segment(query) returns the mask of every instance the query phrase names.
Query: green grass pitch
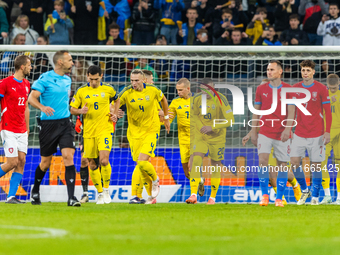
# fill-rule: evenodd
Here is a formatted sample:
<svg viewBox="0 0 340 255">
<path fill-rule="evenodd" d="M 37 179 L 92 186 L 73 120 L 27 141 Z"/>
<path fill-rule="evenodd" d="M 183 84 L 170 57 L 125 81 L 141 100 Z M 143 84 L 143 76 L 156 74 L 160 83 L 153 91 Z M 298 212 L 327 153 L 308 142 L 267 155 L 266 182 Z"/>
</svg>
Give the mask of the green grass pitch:
<svg viewBox="0 0 340 255">
<path fill-rule="evenodd" d="M 45 203 L 41 206 L 23 205 L 10 205 L 0 202 L 0 254 L 96 254 L 241 254 L 262 254 L 306 254 L 310 255 L 331 254 L 340 254 L 340 206 L 303 206 L 289 205 L 284 208 L 276 208 L 272 204 L 267 207 L 261 207 L 256 204 L 251 205 L 225 204 L 208 205 L 202 204 L 191 205 L 181 204 L 132 205 L 114 203 L 107 205 L 86 204 L 79 208 L 68 208 L 65 203 Z M 40 229 L 32 229 L 32 227 L 40 227 L 64 230 L 64 235 L 54 237 Z M 10 226 L 21 226 L 16 230 Z"/>
</svg>

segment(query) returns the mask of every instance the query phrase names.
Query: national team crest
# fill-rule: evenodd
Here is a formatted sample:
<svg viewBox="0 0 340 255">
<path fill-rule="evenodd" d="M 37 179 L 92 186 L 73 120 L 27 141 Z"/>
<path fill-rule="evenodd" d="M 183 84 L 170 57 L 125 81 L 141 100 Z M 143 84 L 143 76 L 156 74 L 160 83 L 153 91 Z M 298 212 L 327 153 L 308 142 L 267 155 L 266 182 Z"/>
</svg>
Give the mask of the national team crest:
<svg viewBox="0 0 340 255">
<path fill-rule="evenodd" d="M 12 154 L 14 150 L 13 148 L 9 148 L 8 151 Z"/>
<path fill-rule="evenodd" d="M 102 92 L 101 95 L 102 98 L 106 97 L 105 96 L 105 92 Z"/>
<path fill-rule="evenodd" d="M 318 97 L 317 96 L 317 92 L 312 92 L 313 99 L 314 98 Z"/>
<path fill-rule="evenodd" d="M 258 145 L 258 150 L 260 150 L 261 146 L 261 144 Z"/>
<path fill-rule="evenodd" d="M 29 89 L 26 85 L 26 92 L 29 93 Z"/>
<path fill-rule="evenodd" d="M 212 104 L 212 109 L 215 110 L 215 106 L 216 105 Z"/>
<path fill-rule="evenodd" d="M 146 101 L 149 101 L 150 100 L 150 96 L 148 95 L 145 96 Z"/>
</svg>

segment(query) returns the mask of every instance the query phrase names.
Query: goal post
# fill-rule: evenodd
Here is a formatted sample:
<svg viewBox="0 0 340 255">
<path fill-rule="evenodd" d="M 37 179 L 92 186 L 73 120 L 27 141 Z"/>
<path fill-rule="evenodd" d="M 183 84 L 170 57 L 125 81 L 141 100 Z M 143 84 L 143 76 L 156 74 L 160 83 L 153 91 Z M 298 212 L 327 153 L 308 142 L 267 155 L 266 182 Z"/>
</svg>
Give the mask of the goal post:
<svg viewBox="0 0 340 255">
<path fill-rule="evenodd" d="M 191 82 L 192 92 L 198 92 L 199 82 L 204 78 L 212 78 L 216 85 L 232 85 L 238 87 L 244 95 L 244 115 L 235 115 L 236 125 L 227 129 L 223 165 L 232 167 L 223 176 L 216 200 L 218 202 L 259 202 L 261 193 L 256 172 L 252 170 L 242 172 L 241 169 L 251 168 L 258 165 L 257 149 L 249 141 L 243 148 L 241 140 L 251 129 L 248 125 L 242 125 L 252 117 L 247 104 L 247 89 L 252 87 L 253 99 L 257 87 L 266 76 L 266 68 L 269 60 L 281 60 L 284 70 L 282 80 L 292 85 L 301 80 L 299 64 L 302 60 L 309 59 L 316 61 L 316 70 L 315 79 L 325 84 L 327 75 L 333 73 L 340 74 L 340 47 L 334 46 L 327 47 L 321 46 L 72 46 L 32 45 L 34 46 L 0 45 L 0 80 L 14 73 L 13 60 L 19 53 L 31 56 L 33 69 L 29 78 L 31 84 L 44 72 L 54 69 L 53 54 L 59 50 L 67 50 L 72 56 L 75 64 L 70 75 L 72 82 L 71 97 L 78 87 L 86 83 L 86 70 L 91 64 L 99 65 L 104 70 L 103 82 L 110 83 L 119 93 L 129 82 L 130 72 L 137 67 L 151 70 L 154 74 L 154 84 L 162 90 L 169 103 L 177 96 L 176 83 L 180 78 L 187 77 Z M 183 172 L 180 157 L 178 139 L 177 120 L 171 124 L 170 134 L 166 133 L 162 126 L 155 157 L 150 161 L 154 165 L 161 182 L 161 192 L 157 202 L 184 202 L 190 195 L 190 185 Z M 132 160 L 126 141 L 127 120 L 125 115 L 117 124 L 113 139 L 113 148 L 110 157 L 112 172 L 110 190 L 113 202 L 127 202 L 131 197 L 131 177 L 135 164 Z M 33 183 L 35 170 L 40 160 L 39 141 L 39 130 L 35 117 L 41 113 L 30 106 L 30 123 L 29 146 L 23 178 L 17 194 L 21 199 L 28 200 Z M 42 183 L 41 195 L 42 201 L 66 201 L 66 190 L 64 176 L 64 167 L 60 152 L 53 156 L 52 164 Z M 76 195 L 80 196 L 82 192 L 79 172 L 81 155 L 78 147 L 79 135 L 76 135 L 75 165 L 77 170 Z M 0 201 L 6 200 L 11 172 L 0 179 Z M 232 95 L 227 88 L 218 88 L 219 92 L 226 96 L 233 110 L 236 105 Z M 210 181 L 206 180 L 206 194 L 198 201 L 203 202 L 208 200 L 210 192 Z M 294 195 L 290 186 L 285 195 L 288 202 L 295 202 Z M 94 187 L 90 186 L 90 201 L 96 201 L 97 193 Z M 336 173 L 331 173 L 331 189 L 334 193 Z M 0 162 L 5 162 L 4 152 L 1 145 L 0 154 Z M 209 166 L 210 162 L 208 157 L 203 160 L 203 166 Z M 270 196 L 272 203 L 276 197 L 272 189 Z M 333 153 L 328 163 L 333 165 Z M 308 156 L 302 161 L 308 166 Z"/>
</svg>

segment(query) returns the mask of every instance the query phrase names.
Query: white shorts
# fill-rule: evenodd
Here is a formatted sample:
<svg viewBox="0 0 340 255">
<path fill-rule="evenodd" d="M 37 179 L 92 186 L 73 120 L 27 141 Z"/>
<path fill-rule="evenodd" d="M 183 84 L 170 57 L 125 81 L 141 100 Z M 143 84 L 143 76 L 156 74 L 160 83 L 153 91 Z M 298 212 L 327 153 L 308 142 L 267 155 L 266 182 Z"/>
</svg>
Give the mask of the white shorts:
<svg viewBox="0 0 340 255">
<path fill-rule="evenodd" d="M 290 150 L 290 146 L 291 140 L 289 139 L 285 142 L 266 137 L 265 135 L 259 134 L 258 137 L 258 147 L 257 145 L 258 151 L 258 155 L 262 153 L 266 153 L 270 154 L 271 152 L 272 147 L 274 148 L 274 152 L 273 154 L 275 158 L 279 161 L 284 162 L 289 162 L 290 160 L 290 154 L 289 156 Z"/>
<path fill-rule="evenodd" d="M 27 132 L 23 133 L 14 133 L 10 131 L 5 130 L 1 130 L 1 138 L 3 143 L 3 147 L 5 152 L 5 157 L 18 157 L 18 151 L 25 152 L 23 153 L 27 154 L 28 142 L 28 137 Z"/>
<path fill-rule="evenodd" d="M 323 136 L 318 137 L 314 138 L 303 138 L 296 135 L 295 134 L 292 141 L 290 157 L 301 157 L 301 158 L 305 157 L 305 154 L 306 148 L 311 162 L 320 162 L 324 161 L 325 157 L 325 153 L 326 147 L 323 142 Z"/>
</svg>

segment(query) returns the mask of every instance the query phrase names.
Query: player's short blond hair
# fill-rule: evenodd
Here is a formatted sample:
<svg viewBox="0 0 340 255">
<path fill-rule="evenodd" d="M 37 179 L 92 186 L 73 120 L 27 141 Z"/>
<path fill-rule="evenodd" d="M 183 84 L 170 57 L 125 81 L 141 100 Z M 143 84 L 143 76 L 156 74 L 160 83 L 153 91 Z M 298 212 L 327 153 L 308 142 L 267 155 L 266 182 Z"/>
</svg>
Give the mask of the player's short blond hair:
<svg viewBox="0 0 340 255">
<path fill-rule="evenodd" d="M 332 85 L 330 86 L 335 85 L 339 85 L 339 76 L 336 74 L 329 74 L 327 77 L 327 85 Z"/>
<path fill-rule="evenodd" d="M 143 70 L 145 69 L 142 70 L 145 76 L 149 76 L 153 75 L 153 72 L 149 70 Z"/>
<path fill-rule="evenodd" d="M 186 78 L 182 78 L 176 83 L 179 84 L 183 84 L 184 86 L 184 87 L 188 88 L 189 87 L 190 89 L 190 81 Z"/>
<path fill-rule="evenodd" d="M 135 69 L 130 73 L 130 77 L 132 74 L 139 74 L 143 77 L 145 78 L 145 75 L 142 69 Z"/>
</svg>

